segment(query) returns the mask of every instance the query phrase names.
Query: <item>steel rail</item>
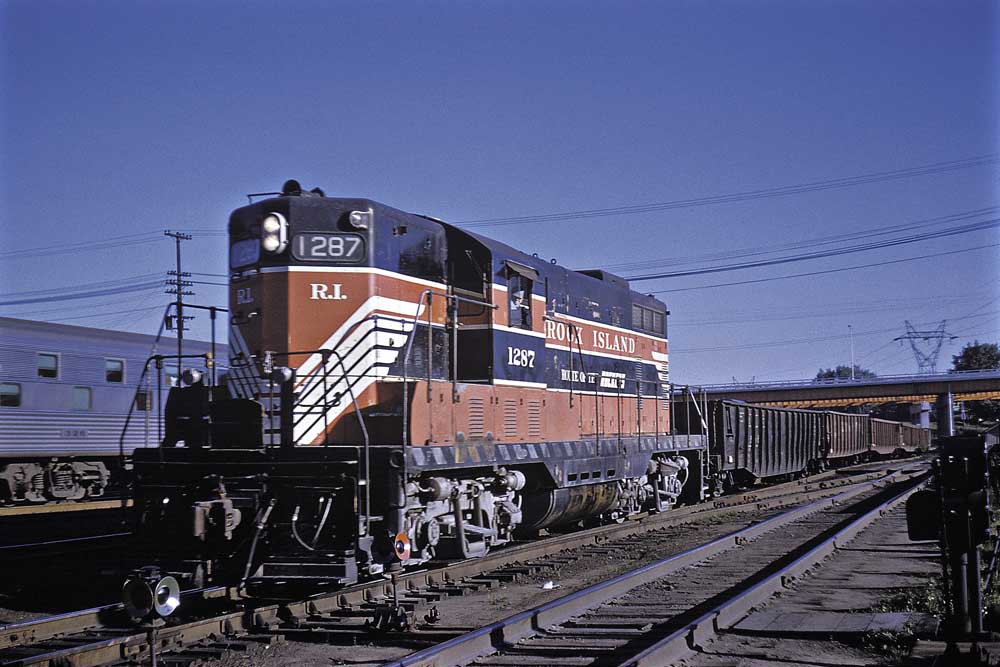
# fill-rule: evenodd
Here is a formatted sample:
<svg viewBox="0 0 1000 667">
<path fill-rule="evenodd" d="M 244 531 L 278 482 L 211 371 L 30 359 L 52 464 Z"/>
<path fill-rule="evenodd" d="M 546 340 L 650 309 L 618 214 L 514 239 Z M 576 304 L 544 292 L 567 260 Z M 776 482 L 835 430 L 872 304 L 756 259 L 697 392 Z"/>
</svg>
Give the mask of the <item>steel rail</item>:
<svg viewBox="0 0 1000 667">
<path fill-rule="evenodd" d="M 516 643 L 524 638 L 537 634 L 538 630 L 565 622 L 571 618 L 619 597 L 636 588 L 666 576 L 692 564 L 697 563 L 820 510 L 840 503 L 871 488 L 887 484 L 894 478 L 903 477 L 905 473 L 899 472 L 886 479 L 864 483 L 829 498 L 814 501 L 743 529 L 639 568 L 633 571 L 583 589 L 405 657 L 395 662 L 387 663 L 387 667 L 440 667 L 446 665 L 462 665 Z M 689 627 L 682 636 L 687 637 L 691 632 Z M 753 590 L 765 590 L 758 586 Z M 664 665 L 662 660 L 654 664 Z"/>
<path fill-rule="evenodd" d="M 864 489 L 907 473 L 897 471 L 890 474 L 875 472 L 825 482 L 809 479 L 768 488 L 759 492 L 740 494 L 747 502 L 735 503 L 728 498 L 718 502 L 718 507 L 695 506 L 678 508 L 659 514 L 643 514 L 630 521 L 552 537 L 521 545 L 515 545 L 485 557 L 453 562 L 446 567 L 408 572 L 398 577 L 399 584 L 406 590 L 451 583 L 511 564 L 523 562 L 583 545 L 631 535 L 657 528 L 683 524 L 740 511 L 771 509 L 830 493 L 834 487 L 859 484 Z M 16 660 L 11 665 L 99 665 L 136 656 L 149 649 L 147 631 L 126 624 L 120 603 L 0 627 L 0 650 L 30 646 L 79 634 L 103 632 L 117 635 Z M 337 591 L 318 594 L 308 599 L 251 607 L 208 618 L 159 628 L 157 644 L 160 651 L 178 648 L 211 636 L 247 634 L 275 628 L 290 618 L 302 617 L 355 606 L 391 596 L 391 585 L 386 581 L 371 581 Z M 222 587 L 186 591 L 183 595 L 191 602 L 200 598 L 226 598 L 231 591 Z M 805 488 L 786 495 L 774 493 L 791 486 Z M 760 498 L 773 492 L 774 497 Z"/>
<path fill-rule="evenodd" d="M 99 543 L 113 541 L 117 543 L 124 539 L 132 536 L 132 532 L 118 532 L 112 533 L 43 541 L 32 543 L 23 543 L 7 545 L 0 545 L 0 558 L 22 550 L 40 550 L 64 547 L 78 547 L 92 542 L 94 547 L 103 546 Z M 32 552 L 32 557 L 38 557 L 37 551 Z"/>
<path fill-rule="evenodd" d="M 622 667 L 658 667 L 683 658 L 693 652 L 719 631 L 733 626 L 755 607 L 765 602 L 797 578 L 820 563 L 845 545 L 867 527 L 886 514 L 889 510 L 926 484 L 924 480 L 880 504 L 805 553 L 758 583 L 716 606 L 691 623 L 622 663 Z"/>
</svg>

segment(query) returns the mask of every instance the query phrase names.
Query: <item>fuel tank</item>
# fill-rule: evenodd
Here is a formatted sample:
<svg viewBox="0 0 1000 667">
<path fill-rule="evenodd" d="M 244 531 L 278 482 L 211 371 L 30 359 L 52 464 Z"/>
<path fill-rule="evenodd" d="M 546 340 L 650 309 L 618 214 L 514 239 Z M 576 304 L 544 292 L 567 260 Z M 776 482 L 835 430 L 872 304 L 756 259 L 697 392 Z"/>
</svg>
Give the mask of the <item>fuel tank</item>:
<svg viewBox="0 0 1000 667">
<path fill-rule="evenodd" d="M 607 512 L 617 505 L 619 498 L 619 488 L 617 483 L 605 483 L 553 489 L 540 489 L 525 495 L 522 505 L 523 521 L 519 530 L 534 531 L 543 528 L 567 524 Z"/>
</svg>

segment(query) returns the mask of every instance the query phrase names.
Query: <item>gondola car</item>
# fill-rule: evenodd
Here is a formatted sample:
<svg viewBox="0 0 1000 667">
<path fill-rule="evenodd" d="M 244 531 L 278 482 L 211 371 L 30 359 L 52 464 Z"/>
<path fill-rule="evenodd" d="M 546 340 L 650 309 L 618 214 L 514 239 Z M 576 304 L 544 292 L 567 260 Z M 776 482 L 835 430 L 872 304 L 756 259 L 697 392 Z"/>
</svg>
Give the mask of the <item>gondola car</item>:
<svg viewBox="0 0 1000 667">
<path fill-rule="evenodd" d="M 404 560 L 415 564 L 432 558 L 477 556 L 516 537 L 586 520 L 617 520 L 646 509 L 661 510 L 701 495 L 709 477 L 704 438 L 672 435 L 668 370 L 667 309 L 661 301 L 631 290 L 626 280 L 601 270 L 574 271 L 433 218 L 407 213 L 370 200 L 327 197 L 290 181 L 279 196 L 238 208 L 230 217 L 230 398 L 212 405 L 208 424 L 211 446 L 139 450 L 135 456 L 137 530 L 156 559 L 174 570 L 187 568 L 197 582 L 236 582 L 249 591 L 274 584 L 349 583 Z"/>
<path fill-rule="evenodd" d="M 826 445 L 825 458 L 829 460 L 841 461 L 845 463 L 856 462 L 866 458 L 871 448 L 871 419 L 867 414 L 844 413 L 824 411 L 824 441 Z"/>
<path fill-rule="evenodd" d="M 929 430 L 912 424 L 901 423 L 901 454 L 911 454 L 929 451 L 931 442 Z"/>
<path fill-rule="evenodd" d="M 680 431 L 709 435 L 709 487 L 716 494 L 765 480 L 772 480 L 819 471 L 829 466 L 855 463 L 875 455 L 886 456 L 914 452 L 929 447 L 930 435 L 927 429 L 859 414 L 753 405 L 738 401 L 714 400 L 707 402 L 707 420 L 687 411 L 675 410 L 676 427 Z M 903 432 L 914 445 L 905 445 Z"/>
</svg>

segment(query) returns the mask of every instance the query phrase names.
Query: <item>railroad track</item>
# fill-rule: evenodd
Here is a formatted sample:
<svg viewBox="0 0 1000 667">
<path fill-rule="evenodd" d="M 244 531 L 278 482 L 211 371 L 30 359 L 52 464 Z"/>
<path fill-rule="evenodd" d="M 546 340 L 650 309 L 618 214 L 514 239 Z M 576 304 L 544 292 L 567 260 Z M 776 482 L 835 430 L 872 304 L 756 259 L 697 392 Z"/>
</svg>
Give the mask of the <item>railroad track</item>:
<svg viewBox="0 0 1000 667">
<path fill-rule="evenodd" d="M 634 667 L 668 665 L 689 655 L 720 629 L 727 628 L 818 563 L 923 484 L 923 475 L 891 492 L 861 488 L 846 491 L 831 500 L 820 500 L 778 515 L 727 536 L 523 612 L 390 663 L 390 667 L 433 667 L 474 664 L 484 666 L 543 665 L 616 665 Z M 862 496 L 847 512 L 841 506 L 851 496 Z"/>
<path fill-rule="evenodd" d="M 124 546 L 124 542 L 130 535 L 128 523 L 127 508 L 131 503 L 118 500 L 95 503 L 69 503 L 62 505 L 0 509 L 0 566 L 31 561 L 37 566 L 43 566 L 46 558 Z"/>
<path fill-rule="evenodd" d="M 19 624 L 0 626 L 0 665 L 102 665 L 140 659 L 155 645 L 157 652 L 171 652 L 173 665 L 191 661 L 256 642 L 271 642 L 285 635 L 320 633 L 324 638 L 356 641 L 356 634 L 364 631 L 364 621 L 392 598 L 390 583 L 378 580 L 296 601 L 260 605 L 232 603 L 227 590 L 219 588 L 188 592 L 182 606 L 189 614 L 155 630 L 137 629 L 126 620 L 120 605 L 112 605 Z M 549 538 L 502 550 L 480 559 L 451 563 L 446 567 L 406 573 L 398 577 L 401 604 L 413 613 L 437 599 L 487 588 L 537 570 L 567 562 L 561 554 L 572 553 L 570 560 L 587 557 L 586 547 L 598 549 L 649 531 L 751 510 L 764 511 L 831 495 L 844 486 L 855 486 L 848 494 L 884 480 L 884 473 L 873 473 L 847 478 L 830 473 L 803 482 L 780 485 L 716 501 L 715 506 L 678 508 L 663 514 L 642 516 L 637 520 Z M 454 638 L 456 631 L 432 630 L 404 635 L 403 641 L 418 646 Z M 895 477 L 908 476 L 897 471 Z"/>
</svg>

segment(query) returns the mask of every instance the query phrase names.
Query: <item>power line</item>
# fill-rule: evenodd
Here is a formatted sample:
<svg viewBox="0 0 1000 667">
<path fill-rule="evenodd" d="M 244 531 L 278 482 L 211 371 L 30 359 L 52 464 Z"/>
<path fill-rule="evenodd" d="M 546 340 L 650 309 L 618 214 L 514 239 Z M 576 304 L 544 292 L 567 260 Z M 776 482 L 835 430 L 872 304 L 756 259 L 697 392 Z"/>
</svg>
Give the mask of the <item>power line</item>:
<svg viewBox="0 0 1000 667">
<path fill-rule="evenodd" d="M 5 299 L 52 294 L 58 295 L 73 291 L 107 288 L 119 286 L 127 286 L 136 282 L 147 281 L 155 278 L 158 274 L 154 273 L 150 273 L 102 281 L 74 285 L 55 288 L 4 293 L 0 293 L 0 299 Z"/>
<path fill-rule="evenodd" d="M 698 348 L 672 348 L 672 352 L 685 354 L 703 352 L 727 351 L 747 349 L 761 349 L 778 346 L 822 342 L 847 339 L 850 334 L 837 334 L 828 336 L 793 339 L 736 345 L 719 346 Z M 881 329 L 854 333 L 854 337 L 863 336 L 869 336 L 892 332 L 897 329 Z"/>
<path fill-rule="evenodd" d="M 878 267 L 924 259 L 958 254 L 1000 246 L 1000 242 L 957 250 L 886 261 L 833 269 L 764 278 L 682 288 L 677 288 L 651 291 L 650 294 L 661 294 L 723 287 L 744 285 L 820 275 L 836 273 L 874 267 Z"/>
<path fill-rule="evenodd" d="M 69 317 L 53 318 L 46 319 L 46 321 L 53 322 L 62 322 L 85 319 L 90 319 L 127 313 L 145 312 L 152 310 L 164 310 L 164 305 L 154 305 L 156 306 L 140 307 L 108 312 L 94 313 L 83 315 Z"/>
<path fill-rule="evenodd" d="M 631 282 L 636 282 L 666 278 L 685 277 L 753 268 L 758 268 L 796 262 L 833 257 L 848 254 L 909 244 L 927 240 L 937 239 L 991 229 L 1000 226 L 999 218 L 942 230 L 927 232 L 897 239 L 861 244 L 844 248 L 826 250 L 784 257 L 705 268 L 624 277 Z"/>
<path fill-rule="evenodd" d="M 617 271 L 665 266 L 680 266 L 705 262 L 773 254 L 785 250 L 791 250 L 829 245 L 836 243 L 886 235 L 902 231 L 911 231 L 930 226 L 938 227 L 944 222 L 956 222 L 996 213 L 1000 207 L 992 206 L 978 209 L 888 226 L 871 230 L 810 239 L 780 244 L 774 244 L 701 255 L 636 261 L 602 265 L 605 269 Z"/>
<path fill-rule="evenodd" d="M 22 318 L 27 316 L 42 315 L 52 313 L 64 313 L 77 311 L 81 309 L 88 309 L 99 308 L 107 306 L 120 306 L 124 304 L 135 303 L 146 301 L 147 297 L 142 294 L 138 294 L 131 297 L 119 298 L 110 301 L 80 305 L 64 305 L 54 308 L 48 308 L 40 310 L 33 310 L 3 315 L 9 317 Z"/>
<path fill-rule="evenodd" d="M 776 197 L 897 180 L 992 165 L 997 163 L 997 153 L 982 156 L 943 162 L 896 170 L 870 173 L 856 176 L 810 182 L 802 184 L 755 190 L 698 198 L 555 213 L 467 220 L 453 223 L 467 227 L 498 226 L 601 217 L 669 210 Z"/>
<path fill-rule="evenodd" d="M 44 246 L 19 250 L 11 250 L 0 252 L 0 258 L 11 260 L 15 259 L 34 258 L 75 252 L 115 248 L 148 243 L 160 240 L 158 236 L 150 232 L 138 234 L 134 234 L 112 237 L 95 241 L 89 241 L 50 246 Z"/>
<path fill-rule="evenodd" d="M 158 280 L 153 282 L 136 284 L 136 285 L 68 294 L 58 295 L 50 295 L 41 297 L 0 301 L 0 306 L 17 305 L 65 301 L 83 299 L 127 293 L 150 291 L 161 287 L 162 282 Z"/>
<path fill-rule="evenodd" d="M 905 301 L 895 305 L 890 302 L 864 307 L 835 309 L 831 306 L 821 311 L 809 311 L 801 313 L 788 313 L 771 317 L 749 313 L 740 313 L 740 317 L 725 319 L 679 320 L 675 317 L 671 318 L 670 326 L 673 328 L 680 327 L 735 324 L 748 323 L 771 322 L 834 317 L 842 317 L 846 315 L 903 310 L 911 311 L 915 309 L 939 309 L 942 303 L 949 301 L 955 302 L 965 300 L 962 296 L 937 300 L 933 303 L 916 304 L 916 300 Z"/>
</svg>

